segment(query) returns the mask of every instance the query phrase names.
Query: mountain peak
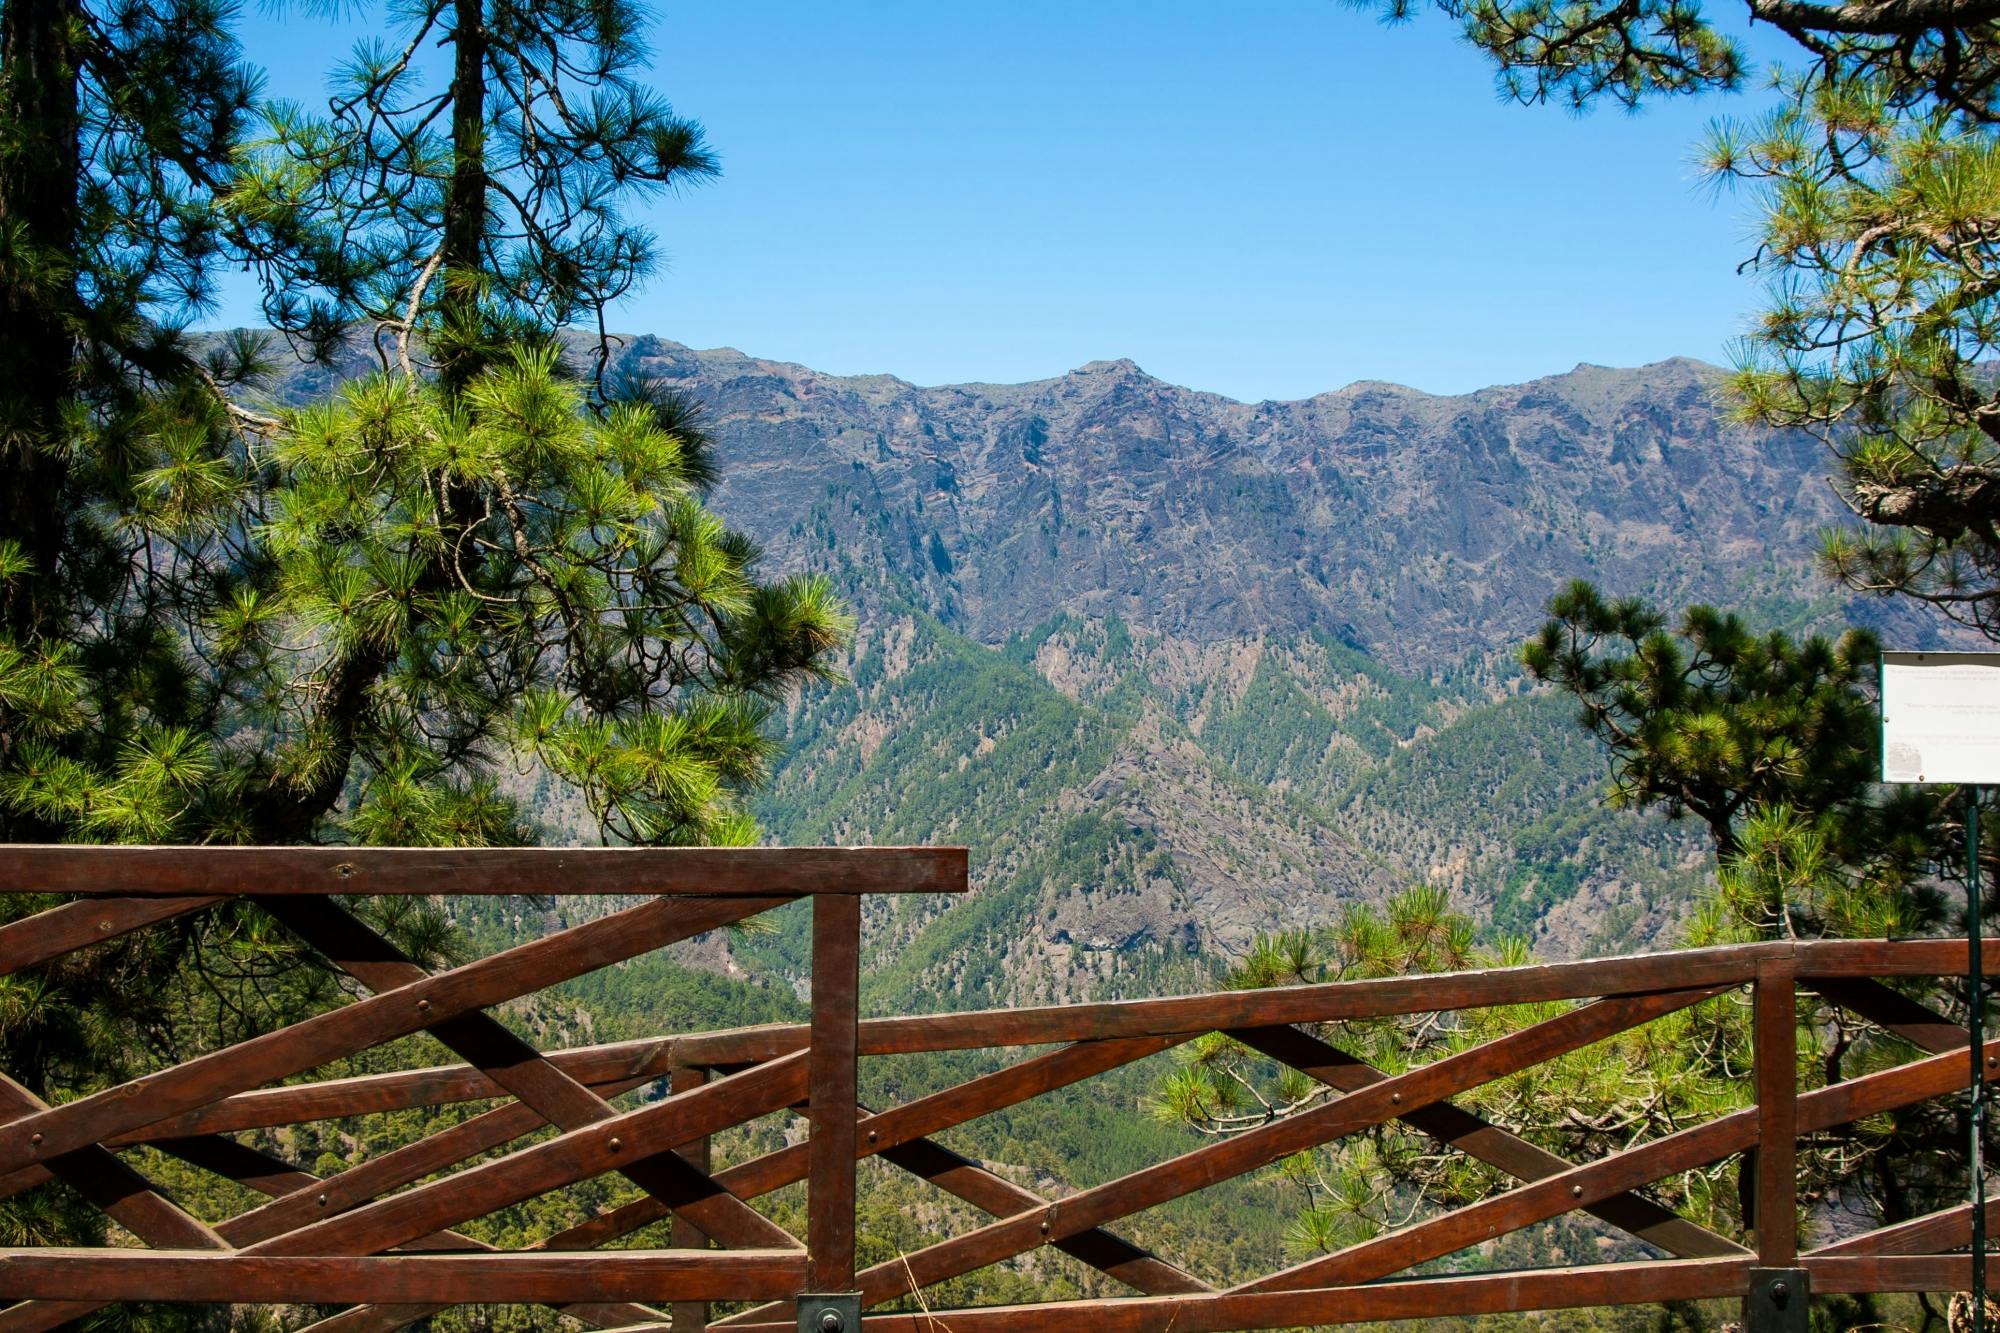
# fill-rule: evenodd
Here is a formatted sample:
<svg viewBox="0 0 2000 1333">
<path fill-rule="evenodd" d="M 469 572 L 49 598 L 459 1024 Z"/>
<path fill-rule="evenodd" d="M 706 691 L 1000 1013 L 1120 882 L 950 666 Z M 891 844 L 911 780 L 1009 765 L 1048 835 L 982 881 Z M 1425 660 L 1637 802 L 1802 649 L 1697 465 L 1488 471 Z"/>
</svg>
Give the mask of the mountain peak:
<svg viewBox="0 0 2000 1333">
<path fill-rule="evenodd" d="M 1114 360 L 1093 360 L 1071 372 L 1072 375 L 1085 376 L 1104 376 L 1150 378 L 1131 358 L 1119 358 Z"/>
</svg>

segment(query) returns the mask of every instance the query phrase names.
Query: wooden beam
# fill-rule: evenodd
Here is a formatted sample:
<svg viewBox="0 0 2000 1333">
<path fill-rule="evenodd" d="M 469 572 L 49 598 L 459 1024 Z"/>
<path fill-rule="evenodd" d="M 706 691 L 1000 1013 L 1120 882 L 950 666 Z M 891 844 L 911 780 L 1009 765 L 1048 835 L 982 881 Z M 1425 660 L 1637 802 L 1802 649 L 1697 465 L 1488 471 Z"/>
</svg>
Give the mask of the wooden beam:
<svg viewBox="0 0 2000 1333">
<path fill-rule="evenodd" d="M 0 846 L 0 893 L 45 892 L 119 896 L 381 894 L 454 895 L 661 895 L 786 897 L 812 894 L 957 893 L 967 889 L 968 857 L 964 847 L 610 848 L 508 848 L 214 847 L 30 845 Z"/>
<path fill-rule="evenodd" d="M 860 960 L 860 901 L 851 897 L 820 897 L 813 903 L 809 1104 L 807 1249 L 810 1255 L 805 1291 L 842 1294 L 853 1290 L 855 1276 L 857 1027 Z"/>
<path fill-rule="evenodd" d="M 1723 1298 L 1746 1293 L 1753 1258 L 1745 1257 L 1651 1262 L 1435 1277 L 1399 1282 L 1298 1291 L 1130 1298 L 867 1315 L 866 1333 L 1036 1333 L 1054 1329 L 1086 1329 L 1091 1333 L 1212 1333 L 1397 1320 L 1429 1321 L 1457 1316 Z M 730 1326 L 738 1333 L 795 1333 L 796 1320 L 768 1306 L 755 1321 Z"/>
<path fill-rule="evenodd" d="M 1788 947 L 1795 951 L 1796 975 L 1803 981 L 1826 977 L 1963 976 L 1969 964 L 1969 943 L 1963 938 L 1936 939 L 1868 940 L 1804 940 Z M 2000 961 L 1989 954 L 1983 960 L 1987 973 L 2000 972 Z"/>
<path fill-rule="evenodd" d="M 314 1016 L 278 1030 L 39 1113 L 0 1124 L 0 1174 L 190 1111 L 243 1089 L 279 1079 L 430 1026 L 452 1016 L 507 1000 L 781 904 L 782 899 L 733 898 L 725 899 L 657 899 L 398 988 Z"/>
<path fill-rule="evenodd" d="M 863 1020 L 858 1047 L 862 1056 L 1073 1042 L 1278 1025 L 1329 1022 L 1508 1005 L 1735 986 L 1754 981 L 1758 960 L 1791 946 L 1749 945 L 1602 960 L 1137 1000 Z M 805 1048 L 808 1033 L 804 1025 L 773 1025 L 726 1032 L 687 1035 L 678 1041 L 676 1059 L 712 1067 L 749 1064 Z"/>
<path fill-rule="evenodd" d="M 1753 1024 L 1758 1134 L 1756 1165 L 1754 1229 L 1760 1266 L 1767 1268 L 1792 1268 L 1797 1255 L 1797 1201 L 1796 1140 L 1798 1136 L 1797 1079 L 1797 1017 L 1794 973 L 1790 959 L 1774 959 L 1760 963 L 1753 996 Z"/>
<path fill-rule="evenodd" d="M 114 1137 L 110 1146 L 292 1125 L 313 1121 L 506 1097 L 507 1092 L 474 1066 L 461 1064 L 391 1072 L 249 1090 Z M 671 1071 L 676 1038 L 660 1037 L 549 1052 L 544 1056 L 572 1078 L 593 1087 L 663 1078 Z"/>
<path fill-rule="evenodd" d="M 1808 987 L 1830 1001 L 1933 1054 L 1966 1047 L 1970 1039 L 1967 1029 L 1911 998 L 1872 978 L 1839 977 L 1810 979 Z"/>
<path fill-rule="evenodd" d="M 1540 1180 L 1574 1169 L 1575 1164 L 1448 1101 L 1414 1109 L 1399 1117 L 1402 1122 L 1525 1182 Z M 1591 1202 L 1585 1211 L 1677 1257 L 1715 1257 L 1746 1254 L 1750 1251 L 1638 1194 L 1624 1192 Z M 1387 1080 L 1387 1074 L 1295 1027 L 1233 1030 L 1229 1036 L 1342 1092 L 1354 1092 Z"/>
<path fill-rule="evenodd" d="M 1969 1254 L 1951 1255 L 1832 1256 L 1800 1259 L 1801 1265 L 1809 1272 L 1813 1294 L 1880 1292 L 1963 1292 L 1970 1286 L 1971 1258 Z M 1989 1289 L 2000 1285 L 2000 1255 L 1989 1255 L 1986 1261 Z"/>
<path fill-rule="evenodd" d="M 799 1251 L 616 1251 L 549 1254 L 528 1252 L 407 1255 L 258 1255 L 188 1251 L 44 1248 L 0 1250 L 0 1291 L 27 1299 L 56 1299 L 87 1290 L 103 1300 L 226 1303 L 353 1303 L 385 1298 L 433 1303 L 563 1303 L 583 1289 L 606 1301 L 664 1301 L 682 1297 L 712 1299 L 768 1299 L 796 1292 L 805 1270 L 805 1256 Z"/>
<path fill-rule="evenodd" d="M 6 975 L 50 960 L 77 949 L 112 940 L 147 926 L 184 915 L 223 900 L 213 896 L 73 901 L 0 926 L 0 975 Z M 6 851 L 0 847 L 0 863 L 5 861 Z"/>
<path fill-rule="evenodd" d="M 1008 1181 L 971 1160 L 928 1139 L 916 1139 L 887 1148 L 880 1154 L 884 1159 L 992 1215 L 1005 1216 L 1051 1206 L 1050 1200 Z M 1158 1295 L 1215 1290 L 1211 1285 L 1104 1228 L 1093 1228 L 1053 1242 L 1057 1249 L 1146 1294 Z"/>
<path fill-rule="evenodd" d="M 1808 1252 L 1805 1258 L 1829 1258 L 1879 1255 L 1936 1253 L 1967 1245 L 1970 1241 L 1972 1205 L 1968 1202 L 1840 1240 Z M 1991 1199 L 1985 1205 L 1988 1228 L 2000 1228 L 2000 1199 Z"/>
</svg>

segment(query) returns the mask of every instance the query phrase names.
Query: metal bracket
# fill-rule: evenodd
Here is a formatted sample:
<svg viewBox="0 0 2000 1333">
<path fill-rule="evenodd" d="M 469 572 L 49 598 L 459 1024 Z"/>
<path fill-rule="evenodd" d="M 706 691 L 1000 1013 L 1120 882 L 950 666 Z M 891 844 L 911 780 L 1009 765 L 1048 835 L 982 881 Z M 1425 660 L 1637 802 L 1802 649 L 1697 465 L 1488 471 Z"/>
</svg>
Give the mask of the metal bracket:
<svg viewBox="0 0 2000 1333">
<path fill-rule="evenodd" d="M 1750 1292 L 1745 1301 L 1745 1322 L 1748 1333 L 1808 1333 L 1809 1321 L 1810 1290 L 1808 1272 L 1802 1268 L 1753 1268 L 1750 1272 Z"/>
<path fill-rule="evenodd" d="M 861 1333 L 861 1294 L 857 1292 L 843 1293 L 801 1293 L 797 1299 L 798 1333 Z"/>
</svg>

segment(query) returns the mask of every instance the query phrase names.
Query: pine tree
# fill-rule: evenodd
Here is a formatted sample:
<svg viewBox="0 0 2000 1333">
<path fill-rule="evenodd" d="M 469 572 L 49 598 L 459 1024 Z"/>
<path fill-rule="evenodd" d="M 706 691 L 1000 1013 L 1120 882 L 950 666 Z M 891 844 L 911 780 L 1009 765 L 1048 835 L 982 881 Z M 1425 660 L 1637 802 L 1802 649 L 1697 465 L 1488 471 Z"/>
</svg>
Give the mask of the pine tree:
<svg viewBox="0 0 2000 1333">
<path fill-rule="evenodd" d="M 736 796 L 761 775 L 765 700 L 826 667 L 846 620 L 823 580 L 757 581 L 755 549 L 701 506 L 714 469 L 689 405 L 644 385 L 606 383 L 602 308 L 646 275 L 652 241 L 621 214 L 631 195 L 714 174 L 700 131 L 642 88 L 636 13 L 629 7 L 453 3 L 391 13 L 407 25 L 398 46 L 357 51 L 349 85 L 323 113 L 265 105 L 259 138 L 246 137 L 249 76 L 236 67 L 218 7 L 167 15 L 132 7 L 81 28 L 131 33 L 117 107 L 150 107 L 142 145 L 168 144 L 176 174 L 132 172 L 118 135 L 90 132 L 88 73 L 37 83 L 35 71 L 93 67 L 73 54 L 44 58 L 28 37 L 70 40 L 78 14 L 8 6 L 18 123 L 67 124 L 47 106 L 80 98 L 73 135 L 14 136 L 18 199 L 83 201 L 47 224 L 10 288 L 33 313 L 0 341 L 21 366 L 83 344 L 50 328 L 112 327 L 124 341 L 69 368 L 22 370 L 15 496 L 35 512 L 0 540 L 0 594 L 14 610 L 0 645 L 0 804 L 11 836 L 282 842 L 341 837 L 400 842 L 513 840 L 522 829 L 492 780 L 496 766 L 530 751 L 582 791 L 608 834 L 631 841 L 740 840 L 753 834 Z M 384 377 L 318 412 L 265 416 L 232 391 L 260 362 L 254 346 L 202 365 L 172 324 L 197 308 L 215 255 L 251 261 L 267 280 L 267 312 L 307 355 L 329 355 L 357 330 L 378 340 Z M 105 243 L 128 280 L 80 279 L 84 202 L 153 237 L 150 248 Z M 192 51 L 206 57 L 228 96 L 168 79 Z M 48 553 L 50 512 L 79 514 L 67 553 Z M 441 38 L 451 57 L 437 92 L 422 87 L 428 49 Z M 581 381 L 572 366 L 576 324 L 589 328 Z M 53 389 L 87 379 L 94 398 Z"/>
<path fill-rule="evenodd" d="M 742 798 L 763 777 L 770 701 L 801 680 L 827 674 L 849 622 L 824 579 L 760 579 L 757 549 L 704 506 L 715 469 L 689 404 L 603 375 L 602 305 L 645 276 L 651 239 L 619 213 L 631 194 L 713 174 L 699 131 L 640 90 L 635 11 L 628 5 L 443 5 L 412 15 L 405 60 L 363 52 L 355 90 L 322 113 L 261 104 L 214 0 L 7 2 L 0 18 L 0 572 L 0 840 L 501 845 L 541 835 L 500 788 L 505 772 L 538 763 L 578 791 L 608 837 L 641 843 L 742 842 L 756 835 Z M 55 1100 L 336 1000 L 320 963 L 255 908 L 237 903 L 0 980 L 0 1068 Z M 306 356 L 332 356 L 353 338 L 378 339 L 384 371 L 302 411 L 275 412 L 251 396 L 272 352 L 255 338 L 218 343 L 185 334 L 222 259 L 261 273 L 275 325 Z M 0 1203 L 0 1230 L 85 1244 L 102 1232 L 97 1212 L 53 1187 Z M 437 958 L 453 946 L 438 912 L 415 900 L 361 908 L 412 957 Z M 404 122 L 418 63 L 441 32 L 453 57 L 444 90 Z M 8 913 L 49 905 L 15 896 Z"/>
<path fill-rule="evenodd" d="M 2000 33 L 1989 5 L 1948 3 L 1820 4 L 1805 0 L 1747 0 L 1747 16 L 1796 42 L 1797 59 L 1774 74 L 1780 105 L 1758 121 L 1719 124 L 1702 151 L 1713 180 L 1748 187 L 1760 221 L 1756 245 L 1743 267 L 1768 279 L 1768 300 L 1756 327 L 1739 345 L 1730 387 L 1739 416 L 1759 425 L 1807 430 L 1824 440 L 1837 463 L 1836 487 L 1862 525 L 1826 535 L 1821 553 L 1827 571 L 1854 590 L 1915 598 L 1992 638 L 2000 638 L 2000 386 L 1990 369 L 2000 331 L 2000 236 L 1992 223 L 2000 208 Z M 1534 0 L 1436 0 L 1497 63 L 1502 92 L 1524 102 L 1558 101 L 1579 109 L 1605 99 L 1633 107 L 1651 98 L 1736 88 L 1744 80 L 1745 56 L 1692 0 L 1589 0 L 1556 6 Z M 1391 20 L 1410 16 L 1412 0 L 1358 0 Z"/>
<path fill-rule="evenodd" d="M 1612 803 L 1637 808 L 1659 805 L 1670 818 L 1695 817 L 1706 826 L 1719 862 L 1728 863 L 1742 852 L 1744 822 L 1779 807 L 1834 832 L 1833 855 L 1885 892 L 1915 893 L 1941 848 L 1943 810 L 1935 796 L 1907 789 L 1878 790 L 1879 720 L 1872 689 L 1879 646 L 1870 632 L 1851 629 L 1834 642 L 1813 634 L 1797 641 L 1778 631 L 1754 632 L 1739 616 L 1707 606 L 1690 606 L 1670 633 L 1661 614 L 1638 598 L 1609 601 L 1589 583 L 1577 580 L 1550 600 L 1550 619 L 1520 653 L 1530 676 L 1571 696 L 1579 705 L 1578 724 L 1606 747 Z M 1903 931 L 1915 931 L 1934 919 L 1934 909 L 1913 903 Z"/>
</svg>

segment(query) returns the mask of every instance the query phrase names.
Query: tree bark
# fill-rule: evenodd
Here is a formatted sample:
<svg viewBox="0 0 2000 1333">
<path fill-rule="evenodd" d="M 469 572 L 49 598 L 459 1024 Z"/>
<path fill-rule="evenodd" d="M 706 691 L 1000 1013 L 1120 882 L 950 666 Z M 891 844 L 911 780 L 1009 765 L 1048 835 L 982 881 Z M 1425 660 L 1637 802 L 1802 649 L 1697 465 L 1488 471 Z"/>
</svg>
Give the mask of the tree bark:
<svg viewBox="0 0 2000 1333">
<path fill-rule="evenodd" d="M 486 87 L 488 44 L 483 0 L 454 0 L 452 105 L 452 173 L 447 192 L 442 238 L 443 316 L 448 348 L 439 368 L 440 385 L 448 397 L 455 398 L 482 369 L 485 332 L 481 309 L 482 261 L 487 218 Z"/>
<path fill-rule="evenodd" d="M 28 576 L 0 589 L 0 628 L 20 641 L 49 632 L 61 611 L 55 588 L 68 506 L 63 495 L 68 470 L 60 447 L 65 405 L 74 393 L 75 350 L 69 314 L 75 300 L 73 261 L 79 224 L 80 144 L 76 0 L 6 0 L 0 7 L 0 120 L 12 145 L 0 155 L 0 232 L 8 239 L 0 266 L 0 534 L 18 543 L 31 564 Z"/>
</svg>

